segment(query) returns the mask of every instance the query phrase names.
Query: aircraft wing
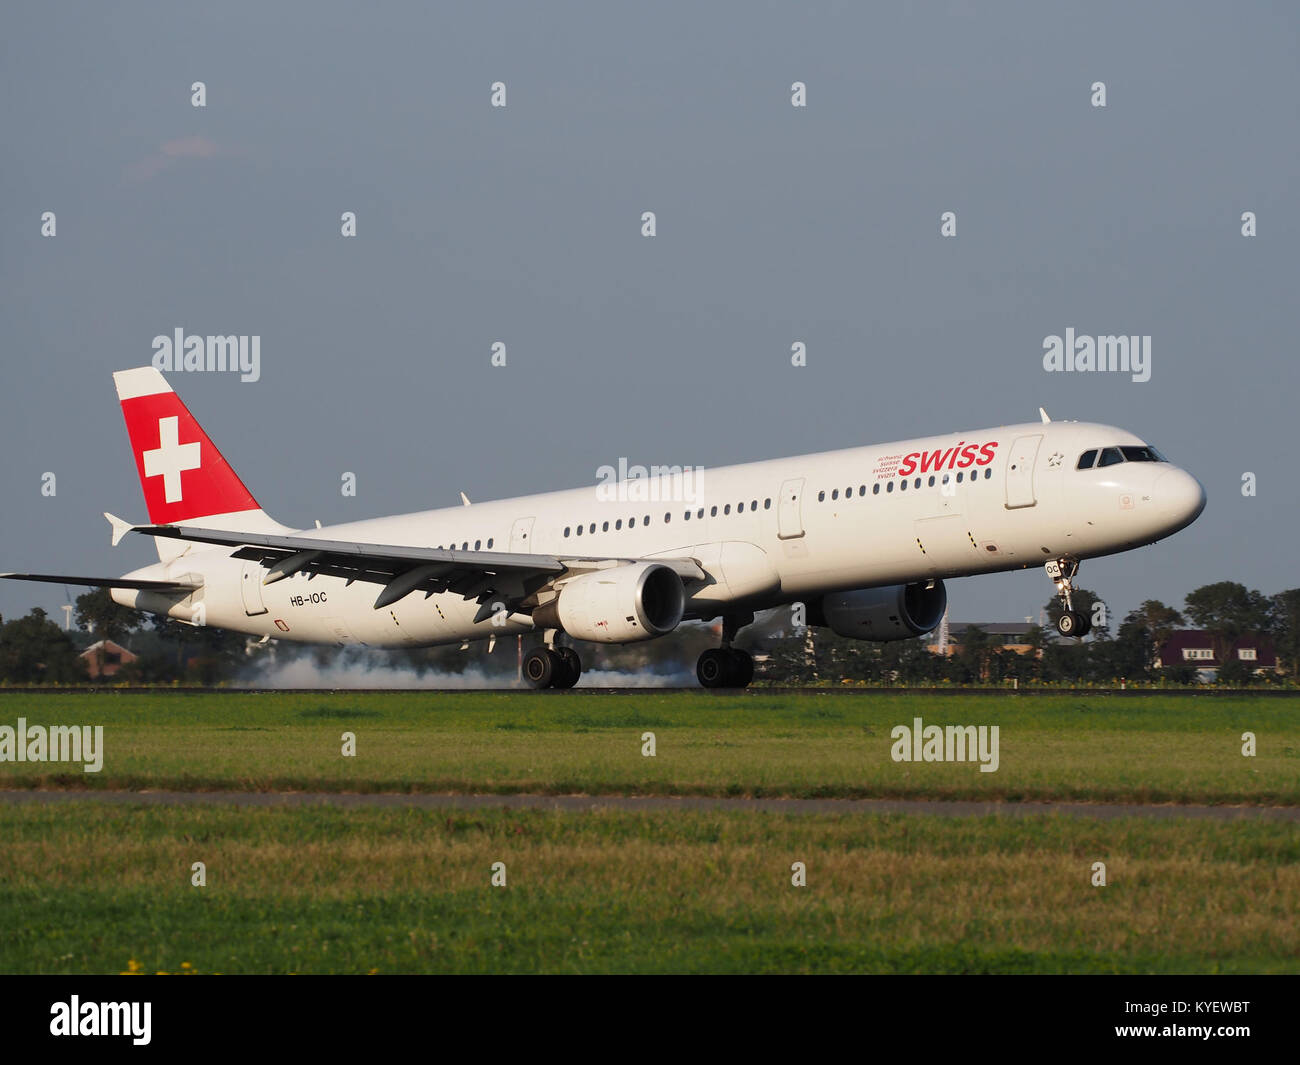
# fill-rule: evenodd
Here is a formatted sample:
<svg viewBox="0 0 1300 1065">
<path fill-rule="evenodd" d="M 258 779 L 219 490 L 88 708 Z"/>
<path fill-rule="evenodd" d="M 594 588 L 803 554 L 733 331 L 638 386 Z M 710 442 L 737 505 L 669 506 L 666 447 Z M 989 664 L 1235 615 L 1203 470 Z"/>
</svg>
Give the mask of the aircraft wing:
<svg viewBox="0 0 1300 1065">
<path fill-rule="evenodd" d="M 104 578 L 50 574 L 0 573 L 0 578 L 97 587 L 122 588 L 153 591 L 192 591 L 202 587 L 201 583 L 190 581 L 149 580 L 122 578 Z"/>
<path fill-rule="evenodd" d="M 559 557 L 541 554 L 446 549 L 340 541 L 308 536 L 233 532 L 188 526 L 153 525 L 133 527 L 133 531 L 149 535 L 233 547 L 235 557 L 260 561 L 269 568 L 262 583 L 269 584 L 299 572 L 328 575 L 384 585 L 373 606 L 378 610 L 419 589 L 428 595 L 450 591 L 480 602 L 479 621 L 491 616 L 493 602 L 503 602 L 512 610 L 529 610 L 536 605 L 536 594 L 562 577 L 643 560 L 600 557 Z M 686 581 L 706 580 L 708 576 L 693 559 L 652 559 L 675 570 Z"/>
</svg>

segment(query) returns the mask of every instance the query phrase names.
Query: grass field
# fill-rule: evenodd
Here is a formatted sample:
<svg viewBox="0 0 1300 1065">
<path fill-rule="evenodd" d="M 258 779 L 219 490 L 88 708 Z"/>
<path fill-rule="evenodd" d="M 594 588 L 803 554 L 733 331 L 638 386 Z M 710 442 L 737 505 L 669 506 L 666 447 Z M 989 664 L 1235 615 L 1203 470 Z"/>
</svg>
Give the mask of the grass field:
<svg viewBox="0 0 1300 1065">
<path fill-rule="evenodd" d="M 292 694 L 0 694 L 0 724 L 103 724 L 105 761 L 99 774 L 58 763 L 0 763 L 0 787 L 659 794 L 1105 801 L 1300 805 L 1300 698 L 1054 696 L 730 695 L 690 692 L 619 695 L 399 692 Z M 894 762 L 890 730 L 916 717 L 928 724 L 999 725 L 999 770 L 980 773 L 977 763 Z M 1242 736 L 1248 730 L 1257 736 L 1257 756 L 1242 757 Z M 356 757 L 341 756 L 343 732 L 356 735 Z M 655 732 L 656 757 L 642 757 L 642 736 Z"/>
<path fill-rule="evenodd" d="M 94 789 L 383 791 L 897 797 L 1300 805 L 1300 699 L 1075 696 L 915 696 L 667 693 L 620 695 L 416 692 L 371 694 L 0 694 L 0 724 L 104 725 L 105 767 L 96 775 L 65 765 L 0 762 L 0 788 L 88 789 L 84 802 L 0 805 L 0 972 L 1300 972 L 1300 829 L 1292 822 L 1064 818 L 1060 816 L 949 818 L 904 815 L 673 811 L 422 810 L 397 808 L 166 806 L 95 803 Z M 890 758 L 890 729 L 920 716 L 928 724 L 999 725 L 1000 769 L 982 774 L 975 763 L 897 763 Z M 357 757 L 340 756 L 342 732 L 356 733 Z M 791 863 L 806 862 L 807 887 L 791 886 Z M 641 757 L 643 732 L 656 733 L 657 757 Z M 1255 732 L 1259 754 L 1242 757 L 1241 734 Z M 206 863 L 207 886 L 191 886 L 192 863 Z M 493 862 L 505 862 L 507 886 L 490 885 Z M 1107 886 L 1091 885 L 1095 861 L 1107 863 Z"/>
<path fill-rule="evenodd" d="M 382 809 L 128 808 L 87 803 L 67 807 L 25 806 L 3 810 L 5 871 L 0 884 L 0 969 L 10 972 L 425 972 L 1300 972 L 1300 837 L 1293 826 L 1263 823 L 1096 821 L 1044 816 L 1026 820 L 598 812 L 580 815 L 500 810 L 444 813 Z M 1108 886 L 1090 886 L 1092 862 L 1107 862 Z M 806 862 L 807 887 L 791 886 L 791 863 Z M 207 887 L 189 884 L 194 861 L 206 863 Z M 489 885 L 492 863 L 505 862 L 506 886 Z"/>
</svg>

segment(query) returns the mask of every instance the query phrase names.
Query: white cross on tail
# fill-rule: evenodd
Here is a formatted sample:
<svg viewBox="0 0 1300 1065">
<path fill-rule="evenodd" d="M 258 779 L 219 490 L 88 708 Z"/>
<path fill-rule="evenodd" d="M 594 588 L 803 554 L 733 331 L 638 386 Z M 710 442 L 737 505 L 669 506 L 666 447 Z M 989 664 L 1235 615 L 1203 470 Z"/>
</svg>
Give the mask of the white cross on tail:
<svg viewBox="0 0 1300 1065">
<path fill-rule="evenodd" d="M 163 476 L 166 503 L 182 501 L 181 472 L 200 468 L 200 443 L 196 441 L 181 445 L 178 438 L 178 416 L 160 418 L 158 423 L 160 442 L 159 448 L 143 452 L 145 477 Z"/>
</svg>

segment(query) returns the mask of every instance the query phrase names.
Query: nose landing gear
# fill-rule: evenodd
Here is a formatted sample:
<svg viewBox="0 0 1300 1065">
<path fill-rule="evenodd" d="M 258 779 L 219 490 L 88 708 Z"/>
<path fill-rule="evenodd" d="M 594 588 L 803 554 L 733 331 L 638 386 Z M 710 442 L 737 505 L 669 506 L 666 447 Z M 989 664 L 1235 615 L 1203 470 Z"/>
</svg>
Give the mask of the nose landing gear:
<svg viewBox="0 0 1300 1065">
<path fill-rule="evenodd" d="M 1054 583 L 1065 609 L 1057 620 L 1056 625 L 1059 634 L 1064 637 L 1081 638 L 1087 635 L 1091 628 L 1091 620 L 1087 615 L 1074 610 L 1072 598 L 1072 580 L 1077 573 L 1079 564 L 1077 560 L 1068 558 L 1049 560 L 1045 565 L 1046 574 Z"/>
</svg>

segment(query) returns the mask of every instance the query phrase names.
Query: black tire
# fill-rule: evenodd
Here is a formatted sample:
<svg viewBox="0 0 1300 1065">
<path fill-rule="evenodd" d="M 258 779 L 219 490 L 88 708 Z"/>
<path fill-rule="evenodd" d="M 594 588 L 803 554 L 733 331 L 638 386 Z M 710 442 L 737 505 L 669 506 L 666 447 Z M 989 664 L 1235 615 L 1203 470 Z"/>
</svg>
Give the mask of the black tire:
<svg viewBox="0 0 1300 1065">
<path fill-rule="evenodd" d="M 1065 611 L 1060 616 L 1056 624 L 1058 632 L 1062 637 L 1071 638 L 1082 636 L 1081 630 L 1084 624 L 1083 617 L 1074 611 Z"/>
<path fill-rule="evenodd" d="M 557 648 L 555 653 L 559 660 L 559 666 L 552 681 L 552 687 L 559 689 L 570 689 L 576 684 L 581 675 L 582 669 L 581 661 L 575 650 L 569 647 Z"/>
<path fill-rule="evenodd" d="M 733 648 L 730 652 L 732 663 L 732 679 L 731 686 L 742 689 L 747 687 L 751 683 L 754 673 L 754 664 L 752 656 L 748 652 Z"/>
<path fill-rule="evenodd" d="M 713 648 L 705 651 L 701 654 L 697 663 L 697 677 L 701 685 L 708 690 L 728 687 L 732 684 L 733 665 L 731 657 L 725 650 Z"/>
<path fill-rule="evenodd" d="M 531 650 L 525 655 L 522 666 L 523 678 L 526 684 L 535 689 L 542 689 L 552 686 L 560 660 L 553 652 L 543 646 Z"/>
<path fill-rule="evenodd" d="M 1091 618 L 1088 614 L 1078 614 L 1080 624 L 1076 635 L 1080 638 L 1086 637 L 1091 631 L 1092 627 Z"/>
</svg>

